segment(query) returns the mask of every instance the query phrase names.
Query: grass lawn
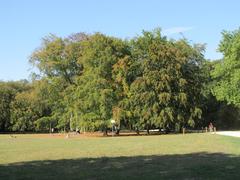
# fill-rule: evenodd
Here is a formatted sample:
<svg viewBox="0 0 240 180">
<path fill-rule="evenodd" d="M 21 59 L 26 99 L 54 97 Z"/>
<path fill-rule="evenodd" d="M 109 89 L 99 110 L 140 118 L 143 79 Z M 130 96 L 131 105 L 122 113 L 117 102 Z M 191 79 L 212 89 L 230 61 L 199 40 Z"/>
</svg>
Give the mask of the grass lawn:
<svg viewBox="0 0 240 180">
<path fill-rule="evenodd" d="M 47 137 L 35 135 L 17 135 L 17 138 L 12 138 L 8 135 L 0 135 L 0 179 L 21 179 L 25 180 L 30 179 L 110 179 L 240 179 L 240 138 L 220 136 L 221 135 L 201 134 L 188 134 L 186 135 L 135 136 L 125 137 L 84 137 L 64 139 L 64 137 Z"/>
</svg>

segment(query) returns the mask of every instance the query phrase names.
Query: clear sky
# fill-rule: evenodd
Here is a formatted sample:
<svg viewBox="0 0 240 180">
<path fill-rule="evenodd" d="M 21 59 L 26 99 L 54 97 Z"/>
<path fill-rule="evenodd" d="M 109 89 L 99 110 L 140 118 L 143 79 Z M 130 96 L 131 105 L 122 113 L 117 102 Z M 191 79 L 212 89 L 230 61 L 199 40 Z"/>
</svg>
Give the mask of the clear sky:
<svg viewBox="0 0 240 180">
<path fill-rule="evenodd" d="M 140 34 L 143 29 L 147 30 L 151 30 L 157 27 L 161 27 L 164 34 L 172 38 L 177 38 L 181 37 L 180 32 L 193 43 L 206 43 L 207 47 L 205 57 L 211 59 L 216 59 L 221 58 L 221 54 L 216 52 L 218 44 L 221 39 L 221 30 L 236 30 L 240 25 L 240 0 L 156 0 L 37 0 L 0 0 L 0 80 L 16 80 L 28 78 L 31 68 L 28 62 L 28 58 L 35 48 L 39 47 L 41 43 L 41 38 L 51 33 L 64 37 L 72 33 L 79 32 L 86 32 L 88 33 L 99 32 L 123 38 L 129 38 Z"/>
</svg>

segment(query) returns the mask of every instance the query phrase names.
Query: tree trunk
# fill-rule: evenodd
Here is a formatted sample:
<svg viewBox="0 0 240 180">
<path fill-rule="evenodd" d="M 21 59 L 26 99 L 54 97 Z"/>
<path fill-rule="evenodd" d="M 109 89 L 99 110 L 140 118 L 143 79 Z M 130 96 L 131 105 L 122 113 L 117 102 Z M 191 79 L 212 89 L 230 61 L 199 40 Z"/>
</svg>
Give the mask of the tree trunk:
<svg viewBox="0 0 240 180">
<path fill-rule="evenodd" d="M 140 134 L 139 129 L 140 128 L 136 127 L 135 131 L 137 134 L 138 136 Z"/>
<path fill-rule="evenodd" d="M 150 131 L 149 125 L 147 125 L 147 133 L 149 136 L 149 129 Z"/>
<path fill-rule="evenodd" d="M 3 119 L 0 129 L 0 131 L 4 132 L 5 130 L 5 125 L 6 121 L 4 120 Z"/>
<path fill-rule="evenodd" d="M 114 134 L 119 135 L 120 133 L 120 128 L 117 128 L 116 133 Z"/>
<path fill-rule="evenodd" d="M 105 128 L 103 132 L 103 136 L 107 136 L 108 135 L 107 128 Z"/>
<path fill-rule="evenodd" d="M 136 131 L 137 135 L 141 134 L 140 133 L 138 127 Z"/>
</svg>

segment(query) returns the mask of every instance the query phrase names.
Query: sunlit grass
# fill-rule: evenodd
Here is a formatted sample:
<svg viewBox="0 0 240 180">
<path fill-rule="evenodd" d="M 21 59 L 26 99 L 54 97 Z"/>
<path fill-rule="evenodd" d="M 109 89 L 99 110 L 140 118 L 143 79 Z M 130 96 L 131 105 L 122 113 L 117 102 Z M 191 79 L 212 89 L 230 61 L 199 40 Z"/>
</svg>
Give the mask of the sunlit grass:
<svg viewBox="0 0 240 180">
<path fill-rule="evenodd" d="M 82 178 L 106 179 L 100 176 L 115 177 L 115 178 L 132 177 L 136 172 L 136 177 L 149 178 L 165 177 L 166 178 L 173 178 L 174 174 L 180 178 L 191 178 L 197 174 L 203 175 L 199 177 L 210 177 L 206 174 L 210 169 L 216 175 L 221 168 L 226 171 L 232 173 L 232 178 L 239 174 L 232 171 L 236 170 L 240 163 L 239 157 L 240 153 L 240 138 L 228 137 L 218 135 L 204 134 L 187 134 L 185 135 L 136 136 L 124 137 L 98 137 L 70 138 L 66 139 L 63 137 L 58 138 L 52 137 L 47 138 L 36 135 L 19 135 L 15 138 L 12 138 L 8 135 L 0 135 L 0 179 L 8 179 L 20 177 L 24 179 L 29 175 L 35 178 L 43 179 L 50 176 L 54 179 L 63 179 L 67 176 L 71 177 L 71 172 L 74 171 L 72 178 L 76 175 Z M 59 170 L 65 173 L 63 176 L 57 173 Z M 107 169 L 115 173 L 111 174 Z M 46 167 L 51 171 L 47 172 Z M 18 168 L 24 169 L 22 172 Z M 140 168 L 142 172 L 137 172 Z M 146 168 L 141 167 L 145 164 Z M 233 161 L 232 165 L 228 163 Z M 205 170 L 205 167 L 211 168 Z M 230 159 L 231 157 L 236 159 Z"/>
</svg>

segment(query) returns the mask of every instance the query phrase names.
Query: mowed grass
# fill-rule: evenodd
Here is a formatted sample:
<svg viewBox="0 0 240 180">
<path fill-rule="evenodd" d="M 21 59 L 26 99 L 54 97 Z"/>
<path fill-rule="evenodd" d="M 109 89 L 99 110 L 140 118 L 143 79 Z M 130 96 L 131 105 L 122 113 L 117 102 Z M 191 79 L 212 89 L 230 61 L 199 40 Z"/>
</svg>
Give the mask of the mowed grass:
<svg viewBox="0 0 240 180">
<path fill-rule="evenodd" d="M 187 134 L 184 135 L 137 136 L 123 137 L 92 137 L 66 138 L 44 137 L 36 135 L 19 135 L 15 138 L 12 138 L 8 135 L 0 135 L 0 179 L 21 179 L 25 180 L 30 179 L 124 179 L 240 179 L 240 138 L 229 137 L 217 135 L 205 134 Z"/>
</svg>

